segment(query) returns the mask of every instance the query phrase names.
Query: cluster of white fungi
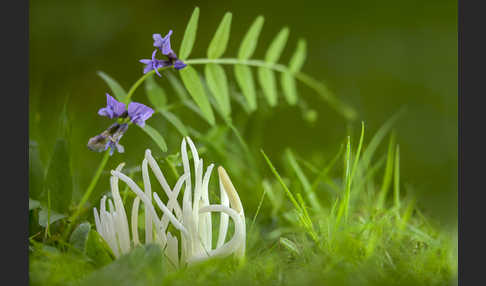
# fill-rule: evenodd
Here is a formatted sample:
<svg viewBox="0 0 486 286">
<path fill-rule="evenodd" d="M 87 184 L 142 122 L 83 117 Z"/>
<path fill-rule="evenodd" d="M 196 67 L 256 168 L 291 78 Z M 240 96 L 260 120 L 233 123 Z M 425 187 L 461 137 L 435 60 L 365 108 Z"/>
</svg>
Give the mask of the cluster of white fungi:
<svg viewBox="0 0 486 286">
<path fill-rule="evenodd" d="M 171 264 L 177 268 L 213 257 L 230 255 L 234 253 L 238 257 L 243 257 L 245 252 L 246 230 L 243 207 L 237 192 L 224 168 L 218 167 L 220 198 L 219 204 L 210 203 L 208 189 L 210 177 L 215 164 L 210 164 L 203 174 L 203 159 L 199 157 L 196 147 L 189 137 L 185 137 L 182 141 L 181 148 L 182 161 L 184 172 L 172 189 L 169 185 L 148 148 L 142 163 L 143 190 L 130 178 L 121 172 L 124 164 L 120 164 L 116 169 L 111 171 L 111 176 L 110 180 L 112 199 L 108 199 L 108 209 L 106 208 L 107 196 L 102 197 L 99 212 L 94 207 L 94 215 L 97 232 L 102 236 L 117 257 L 129 252 L 131 248 L 141 244 L 138 232 L 138 224 L 140 203 L 144 204 L 145 234 L 145 243 L 156 243 L 160 245 Z M 136 194 L 132 207 L 130 228 L 118 185 L 120 179 Z M 156 192 L 152 192 L 149 174 L 149 166 L 167 196 L 168 201 L 164 204 Z M 212 221 L 211 216 L 213 212 L 220 212 L 219 235 L 213 248 Z M 191 180 L 191 170 L 187 150 L 187 144 L 191 150 L 194 169 L 194 184 Z M 234 235 L 226 241 L 229 225 L 229 216 L 234 221 Z M 169 222 L 180 234 L 180 240 L 168 230 Z M 182 188 L 184 188 L 181 207 L 178 198 Z M 159 218 L 154 205 L 158 207 L 162 214 Z"/>
</svg>

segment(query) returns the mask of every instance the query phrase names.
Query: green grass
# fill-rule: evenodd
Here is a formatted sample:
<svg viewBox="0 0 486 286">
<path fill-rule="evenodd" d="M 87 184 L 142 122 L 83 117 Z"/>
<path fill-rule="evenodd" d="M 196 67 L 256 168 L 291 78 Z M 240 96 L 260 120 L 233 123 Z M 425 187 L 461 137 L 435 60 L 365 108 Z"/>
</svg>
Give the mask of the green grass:
<svg viewBox="0 0 486 286">
<path fill-rule="evenodd" d="M 62 238 L 69 224 L 67 217 L 51 223 L 48 230 L 38 225 L 37 221 L 41 208 L 35 206 L 30 212 L 29 274 L 31 285 L 274 285 L 457 285 L 457 232 L 443 227 L 423 214 L 411 192 L 403 188 L 400 178 L 400 154 L 394 133 L 390 134 L 392 118 L 370 140 L 366 139 L 364 122 L 357 141 L 351 136 L 347 137 L 343 149 L 336 148 L 336 155 L 320 162 L 307 160 L 290 148 L 279 158 L 269 158 L 262 149 L 260 154 L 253 150 L 254 161 L 245 158 L 251 150 L 246 150 L 230 128 L 209 140 L 203 140 L 208 134 L 193 135 L 206 161 L 210 161 L 217 153 L 212 149 L 229 150 L 220 161 L 233 163 L 225 165 L 242 199 L 247 219 L 247 248 L 245 261 L 238 261 L 230 257 L 212 260 L 176 271 L 170 267 L 158 246 L 154 245 L 138 248 L 116 260 L 96 234 L 90 207 L 79 213 L 79 223 L 86 220 L 92 225 L 84 241 L 74 237 L 70 240 Z M 176 155 L 157 158 L 170 182 L 174 183 L 180 157 Z M 121 194 L 129 207 L 135 197 L 122 185 Z M 382 155 L 375 153 L 389 135 L 387 153 Z M 140 181 L 140 171 L 128 165 L 132 177 Z M 216 187 L 212 185 L 210 197 L 215 195 Z M 77 208 L 70 207 L 69 214 L 73 214 Z M 105 173 L 100 180 L 109 180 Z M 248 175 L 246 170 L 251 170 L 256 174 Z M 138 233 L 144 233 L 142 223 Z M 221 144 L 221 138 L 228 139 Z M 30 170 L 34 174 L 40 170 Z"/>
</svg>

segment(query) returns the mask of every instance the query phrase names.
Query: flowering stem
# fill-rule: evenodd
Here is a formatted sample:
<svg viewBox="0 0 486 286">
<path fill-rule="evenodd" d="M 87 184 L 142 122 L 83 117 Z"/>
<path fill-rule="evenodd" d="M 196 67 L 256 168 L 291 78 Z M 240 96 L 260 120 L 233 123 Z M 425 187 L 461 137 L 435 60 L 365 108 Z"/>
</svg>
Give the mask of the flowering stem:
<svg viewBox="0 0 486 286">
<path fill-rule="evenodd" d="M 73 225 L 80 214 L 83 206 L 88 200 L 96 185 L 104 168 L 106 165 L 110 156 L 110 152 L 109 150 L 105 151 L 105 152 L 101 162 L 97 169 L 95 174 L 85 192 L 80 202 L 76 208 L 76 210 L 73 214 L 69 219 L 69 224 L 63 236 L 65 240 L 69 234 L 71 230 Z"/>
<path fill-rule="evenodd" d="M 266 62 L 262 60 L 245 60 L 233 58 L 206 59 L 203 58 L 199 59 L 191 59 L 183 61 L 188 65 L 208 64 L 210 63 L 219 64 L 234 65 L 238 64 L 257 67 L 262 67 L 284 73 L 290 73 L 297 79 L 314 90 L 336 110 L 349 120 L 354 120 L 357 115 L 355 110 L 351 107 L 338 100 L 326 86 L 317 80 L 306 74 L 301 72 L 294 72 L 284 65 Z M 155 69 L 146 73 L 133 84 L 127 94 L 126 101 L 129 102 L 131 97 L 139 86 L 150 76 L 155 73 Z M 160 71 L 171 66 L 167 66 L 157 69 Z"/>
<path fill-rule="evenodd" d="M 127 104 L 128 102 L 129 104 L 131 98 L 138 87 L 150 76 L 155 73 L 155 70 L 151 70 L 138 79 L 131 87 L 128 92 L 125 100 Z M 172 66 L 165 66 L 167 67 L 162 67 L 157 70 L 159 71 L 168 68 Z"/>
</svg>

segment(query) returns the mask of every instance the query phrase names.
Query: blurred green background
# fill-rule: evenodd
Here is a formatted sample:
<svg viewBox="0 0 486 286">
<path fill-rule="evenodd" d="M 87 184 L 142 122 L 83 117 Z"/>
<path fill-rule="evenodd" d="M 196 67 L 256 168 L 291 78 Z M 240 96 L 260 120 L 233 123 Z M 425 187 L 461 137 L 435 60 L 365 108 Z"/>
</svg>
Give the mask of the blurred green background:
<svg viewBox="0 0 486 286">
<path fill-rule="evenodd" d="M 270 41 L 283 26 L 289 26 L 291 33 L 281 62 L 287 62 L 300 36 L 308 40 L 308 56 L 303 71 L 325 82 L 338 97 L 355 107 L 366 124 L 368 140 L 381 125 L 401 108 L 406 106 L 406 112 L 395 125 L 401 153 L 401 181 L 415 191 L 424 210 L 445 222 L 456 222 L 457 210 L 457 44 L 457 1 L 451 1 L 253 1 L 142 1 L 86 0 L 82 1 L 40 0 L 30 2 L 30 126 L 29 131 L 30 139 L 40 142 L 42 146 L 52 146 L 56 139 L 60 113 L 66 96 L 70 96 L 68 108 L 72 123 L 72 165 L 78 185 L 86 186 L 101 158 L 101 154 L 89 151 L 86 146 L 88 139 L 106 128 L 110 121 L 97 115 L 97 110 L 105 104 L 105 93 L 110 90 L 96 73 L 99 69 L 114 77 L 126 89 L 142 75 L 143 66 L 137 60 L 150 57 L 152 50 L 152 33 L 164 33 L 173 28 L 172 45 L 177 53 L 188 20 L 195 5 L 201 8 L 197 40 L 191 57 L 205 57 L 205 51 L 219 22 L 227 10 L 233 13 L 232 33 L 225 57 L 234 57 L 244 34 L 255 17 L 261 14 L 266 18 L 255 57 L 262 58 Z M 287 146 L 303 157 L 328 156 L 336 152 L 347 133 L 348 124 L 312 91 L 299 85 L 300 93 L 305 102 L 319 113 L 317 122 L 311 124 L 305 121 L 301 109 L 281 104 L 267 118 L 262 146 L 270 156 L 276 156 Z M 130 165 L 140 164 L 144 149 L 154 145 L 143 132 L 132 127 L 122 141 L 127 150 L 122 159 Z M 135 101 L 148 102 L 141 87 L 134 96 Z M 358 140 L 359 120 L 352 124 L 353 140 Z M 46 164 L 52 148 L 41 148 L 42 159 Z M 180 142 L 180 134 L 162 132 L 167 137 L 175 137 L 172 142 Z M 251 119 L 243 134 L 250 136 L 253 127 Z M 178 152 L 178 143 L 169 145 L 169 153 Z M 122 160 L 118 153 L 109 165 L 113 166 Z M 79 198 L 81 190 L 77 189 L 75 195 Z M 163 79 L 158 82 L 163 85 L 168 83 Z"/>
</svg>

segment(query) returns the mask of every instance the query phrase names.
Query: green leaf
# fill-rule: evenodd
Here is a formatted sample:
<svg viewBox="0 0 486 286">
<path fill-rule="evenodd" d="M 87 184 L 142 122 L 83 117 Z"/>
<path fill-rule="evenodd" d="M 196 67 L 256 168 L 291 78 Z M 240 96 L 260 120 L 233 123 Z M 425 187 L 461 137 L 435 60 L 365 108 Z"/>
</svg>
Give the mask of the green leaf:
<svg viewBox="0 0 486 286">
<path fill-rule="evenodd" d="M 295 105 L 297 101 L 297 95 L 296 82 L 294 77 L 288 72 L 283 72 L 285 73 L 281 73 L 281 86 L 286 100 L 289 104 L 290 105 Z"/>
<path fill-rule="evenodd" d="M 163 108 L 166 106 L 167 102 L 167 97 L 165 91 L 159 86 L 155 80 L 153 75 L 150 75 L 145 81 L 145 88 L 147 95 L 148 98 L 152 105 L 156 108 Z"/>
<path fill-rule="evenodd" d="M 391 129 L 397 120 L 403 113 L 405 109 L 401 109 L 385 122 L 378 130 L 370 141 L 366 149 L 363 153 L 362 158 L 359 165 L 362 168 L 366 168 L 368 167 L 375 152 L 380 144 L 387 134 Z"/>
<path fill-rule="evenodd" d="M 188 95 L 186 90 L 180 80 L 175 76 L 171 73 L 169 72 L 166 74 L 170 84 L 171 84 L 173 89 L 178 97 L 179 97 L 181 101 L 187 100 L 189 99 L 189 95 Z"/>
<path fill-rule="evenodd" d="M 86 241 L 85 252 L 87 256 L 91 259 L 96 266 L 101 267 L 106 265 L 113 261 L 113 254 L 107 243 L 104 240 L 96 231 L 90 230 Z"/>
<path fill-rule="evenodd" d="M 279 240 L 282 245 L 290 251 L 296 253 L 294 254 L 300 255 L 300 252 L 296 244 L 292 241 L 284 237 L 280 237 L 280 239 Z"/>
<path fill-rule="evenodd" d="M 39 152 L 38 143 L 30 140 L 29 145 L 29 197 L 38 200 L 42 198 L 43 193 L 44 173 L 44 169 L 41 162 Z"/>
<path fill-rule="evenodd" d="M 187 25 L 181 45 L 179 54 L 179 58 L 183 60 L 187 59 L 189 56 L 193 48 L 196 37 L 198 24 L 199 14 L 199 7 L 195 7 L 195 8 Z"/>
<path fill-rule="evenodd" d="M 231 113 L 231 108 L 226 75 L 224 69 L 220 65 L 216 64 L 207 64 L 205 67 L 205 73 L 206 79 L 209 89 L 213 94 L 220 109 L 224 116 L 228 118 Z"/>
<path fill-rule="evenodd" d="M 189 136 L 189 134 L 185 126 L 179 118 L 174 114 L 166 110 L 158 109 L 157 111 L 164 117 L 178 130 L 181 135 L 185 136 Z"/>
<path fill-rule="evenodd" d="M 388 150 L 385 168 L 380 191 L 377 201 L 377 208 L 380 209 L 383 207 L 388 191 L 392 181 L 393 173 L 394 155 L 395 141 L 395 137 L 394 133 L 391 134 L 388 146 Z"/>
<path fill-rule="evenodd" d="M 238 64 L 234 66 L 235 77 L 238 84 L 247 102 L 248 110 L 252 111 L 256 110 L 257 106 L 256 94 L 255 90 L 255 86 L 251 70 L 248 66 Z"/>
<path fill-rule="evenodd" d="M 300 70 L 304 63 L 306 58 L 307 53 L 306 48 L 307 50 L 307 45 L 305 40 L 303 39 L 299 39 L 296 50 L 295 51 L 289 62 L 289 68 L 293 73 L 300 71 Z"/>
<path fill-rule="evenodd" d="M 205 118 L 210 125 L 214 125 L 215 121 L 214 115 L 212 109 L 205 91 L 200 78 L 196 70 L 192 66 L 188 66 L 181 70 L 180 71 L 180 75 L 185 86 L 189 93 L 192 97 L 201 110 L 205 117 Z"/>
<path fill-rule="evenodd" d="M 56 137 L 65 138 L 67 139 L 71 138 L 71 122 L 67 108 L 69 99 L 69 96 L 66 96 L 61 113 L 58 120 L 59 121 L 59 125 L 58 136 Z"/>
<path fill-rule="evenodd" d="M 29 197 L 29 211 L 35 209 L 40 208 L 41 206 L 40 202 L 36 200 L 34 200 Z"/>
<path fill-rule="evenodd" d="M 145 122 L 145 126 L 140 128 L 143 130 L 147 133 L 158 146 L 161 150 L 162 152 L 166 152 L 167 150 L 167 146 L 165 141 L 162 135 L 155 129 L 146 123 Z"/>
<path fill-rule="evenodd" d="M 41 209 L 39 212 L 38 217 L 38 221 L 39 225 L 46 228 L 49 220 L 49 225 L 51 225 L 55 222 L 68 216 L 61 214 L 53 210 L 48 210 L 47 207 L 41 207 Z"/>
<path fill-rule="evenodd" d="M 155 244 L 150 244 L 137 247 L 127 254 L 120 257 L 108 265 L 94 272 L 80 283 L 81 286 L 102 285 L 133 286 L 141 286 L 150 285 L 148 286 L 162 285 L 162 279 L 164 278 L 166 271 L 164 255 L 160 246 Z"/>
<path fill-rule="evenodd" d="M 47 192 L 49 192 L 50 202 L 50 208 L 61 213 L 66 213 L 68 210 L 72 200 L 73 182 L 67 143 L 64 139 L 58 139 L 55 146 L 49 165 L 46 176 L 45 185 Z"/>
<path fill-rule="evenodd" d="M 306 193 L 307 197 L 313 208 L 317 211 L 322 211 L 322 207 L 313 189 L 312 188 L 310 183 L 308 179 L 305 175 L 304 173 L 290 149 L 286 149 L 285 154 L 286 157 L 289 163 L 291 168 L 296 175 Z"/>
<path fill-rule="evenodd" d="M 254 21 L 247 32 L 243 39 L 238 52 L 238 58 L 244 60 L 249 59 L 253 54 L 256 48 L 258 41 L 259 36 L 264 22 L 264 17 L 260 15 Z"/>
<path fill-rule="evenodd" d="M 270 45 L 266 53 L 265 57 L 265 61 L 270 63 L 274 63 L 277 62 L 286 44 L 288 37 L 289 33 L 289 29 L 285 26 L 276 36 Z"/>
<path fill-rule="evenodd" d="M 105 73 L 101 71 L 100 70 L 97 74 L 107 83 L 113 93 L 113 94 L 118 101 L 128 103 L 124 101 L 127 99 L 127 94 L 126 92 L 120 84 L 108 75 Z"/>
<path fill-rule="evenodd" d="M 209 59 L 215 59 L 221 57 L 224 53 L 226 49 L 230 34 L 232 15 L 229 11 L 224 16 L 210 43 L 208 48 L 207 55 Z"/>
<path fill-rule="evenodd" d="M 263 91 L 263 93 L 266 99 L 270 106 L 275 106 L 277 103 L 277 94 L 276 81 L 275 76 L 272 70 L 263 67 L 259 67 L 258 70 L 258 79 Z"/>
<path fill-rule="evenodd" d="M 80 250 L 78 251 L 84 252 L 86 247 L 86 241 L 87 243 L 89 233 L 91 229 L 91 226 L 89 222 L 84 222 L 79 225 L 72 233 L 70 237 L 69 243 L 76 249 Z"/>
</svg>

